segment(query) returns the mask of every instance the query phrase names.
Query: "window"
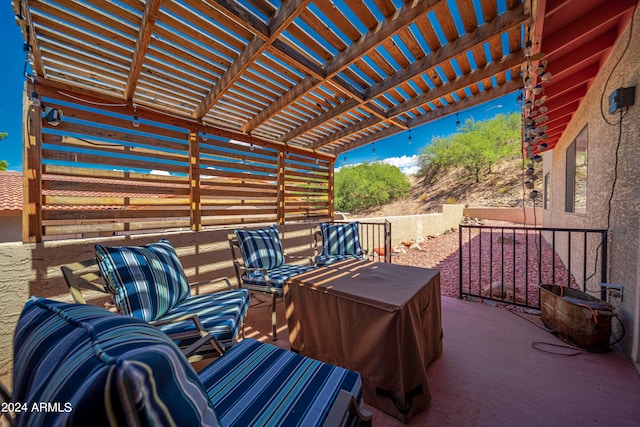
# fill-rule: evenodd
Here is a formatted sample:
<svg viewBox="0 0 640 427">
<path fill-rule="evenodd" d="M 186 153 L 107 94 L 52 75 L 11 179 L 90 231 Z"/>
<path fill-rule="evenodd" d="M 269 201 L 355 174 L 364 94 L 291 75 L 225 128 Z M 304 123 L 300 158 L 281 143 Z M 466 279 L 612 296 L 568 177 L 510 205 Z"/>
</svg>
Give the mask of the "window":
<svg viewBox="0 0 640 427">
<path fill-rule="evenodd" d="M 543 208 L 545 209 L 549 209 L 550 207 L 551 198 L 550 187 L 551 183 L 550 182 L 550 172 L 547 172 L 544 177 L 543 184 Z"/>
<path fill-rule="evenodd" d="M 587 175 L 588 157 L 587 153 L 588 143 L 588 131 L 586 126 L 567 148 L 566 157 L 566 190 L 565 211 L 582 214 L 586 213 L 587 193 Z"/>
</svg>

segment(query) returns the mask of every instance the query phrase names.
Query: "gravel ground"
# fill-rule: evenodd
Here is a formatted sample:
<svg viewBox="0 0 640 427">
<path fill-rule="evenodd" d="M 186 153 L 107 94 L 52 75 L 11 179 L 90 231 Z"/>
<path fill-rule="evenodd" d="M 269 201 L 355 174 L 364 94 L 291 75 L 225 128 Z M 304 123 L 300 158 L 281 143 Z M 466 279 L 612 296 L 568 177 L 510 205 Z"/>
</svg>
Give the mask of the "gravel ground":
<svg viewBox="0 0 640 427">
<path fill-rule="evenodd" d="M 537 233 L 531 231 L 528 236 L 523 232 L 514 233 L 510 231 L 489 233 L 486 229 L 480 236 L 478 229 L 473 229 L 470 237 L 465 230 L 463 234 L 463 290 L 469 294 L 489 297 L 507 302 L 514 302 L 514 293 L 516 303 L 534 307 L 538 306 L 538 283 L 557 283 L 567 285 L 568 272 L 558 255 L 552 253 L 551 246 L 543 239 L 539 240 Z M 404 252 L 394 254 L 392 262 L 398 264 L 441 269 L 441 295 L 458 297 L 460 292 L 459 271 L 459 235 L 457 230 L 429 238 L 412 249 L 406 248 Z M 487 222 L 483 225 L 500 226 L 504 225 L 513 226 L 513 223 Z M 571 275 L 569 280 L 571 288 L 579 288 Z M 542 278 L 538 277 L 541 270 Z M 472 264 L 469 268 L 469 258 Z"/>
</svg>

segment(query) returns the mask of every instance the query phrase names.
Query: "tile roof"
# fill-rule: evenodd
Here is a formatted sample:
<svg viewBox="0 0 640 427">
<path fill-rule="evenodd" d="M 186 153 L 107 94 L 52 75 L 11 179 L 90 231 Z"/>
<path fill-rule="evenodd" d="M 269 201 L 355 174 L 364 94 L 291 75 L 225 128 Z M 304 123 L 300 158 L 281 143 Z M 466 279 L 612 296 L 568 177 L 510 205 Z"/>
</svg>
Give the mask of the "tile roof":
<svg viewBox="0 0 640 427">
<path fill-rule="evenodd" d="M 18 212 L 22 210 L 23 197 L 22 186 L 22 172 L 0 172 L 0 211 L 6 212 L 7 211 L 16 211 Z"/>
</svg>

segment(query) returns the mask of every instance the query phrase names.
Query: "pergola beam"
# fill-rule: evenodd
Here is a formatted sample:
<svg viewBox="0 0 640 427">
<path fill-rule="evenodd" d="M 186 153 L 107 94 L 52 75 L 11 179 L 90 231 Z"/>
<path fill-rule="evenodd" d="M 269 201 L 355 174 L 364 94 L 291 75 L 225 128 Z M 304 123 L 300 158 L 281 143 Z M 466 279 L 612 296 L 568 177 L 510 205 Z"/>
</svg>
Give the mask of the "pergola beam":
<svg viewBox="0 0 640 427">
<path fill-rule="evenodd" d="M 140 29 L 138 33 L 135 49 L 132 56 L 132 61 L 128 76 L 124 93 L 127 100 L 131 100 L 135 92 L 137 84 L 143 65 L 146 54 L 152 37 L 153 31 L 159 12 L 161 0 L 149 0 L 145 5 L 145 9 L 141 19 Z"/>
<path fill-rule="evenodd" d="M 483 103 L 512 92 L 521 88 L 521 84 L 518 78 L 517 80 L 512 80 L 502 85 L 491 88 L 483 92 L 455 103 L 444 108 L 439 109 L 418 117 L 407 123 L 410 128 L 421 125 L 472 107 Z M 384 130 L 375 132 L 369 136 L 340 146 L 328 152 L 338 155 L 340 153 L 354 149 L 393 135 L 401 131 L 401 129 L 396 127 L 390 127 Z"/>
<path fill-rule="evenodd" d="M 481 45 L 505 32 L 512 30 L 521 25 L 527 18 L 524 13 L 524 6 L 519 4 L 498 17 L 492 21 L 477 28 L 471 33 L 462 36 L 452 43 L 448 44 L 437 51 L 418 60 L 403 70 L 398 71 L 393 77 L 383 80 L 367 89 L 365 96 L 368 101 L 408 80 L 453 58 Z M 297 128 L 284 136 L 279 140 L 288 141 L 314 128 L 306 125 Z M 324 121 L 328 121 L 343 113 L 336 110 L 336 113 L 322 114 Z M 398 114 L 383 114 L 374 114 L 383 120 L 393 117 Z M 397 120 L 391 123 L 407 130 L 406 124 L 399 124 Z M 318 122 L 316 126 L 322 123 Z"/>
<path fill-rule="evenodd" d="M 256 36 L 249 42 L 245 49 L 236 59 L 227 70 L 194 111 L 192 115 L 194 118 L 201 119 L 206 113 L 228 90 L 242 75 L 252 64 L 254 60 L 262 54 L 280 35 L 286 28 L 307 6 L 311 0 L 287 0 L 277 11 L 270 21 L 269 26 L 269 37 L 265 40 Z"/>
<path fill-rule="evenodd" d="M 521 51 L 516 51 L 499 62 L 491 62 L 484 67 L 461 77 L 452 82 L 440 86 L 388 110 L 387 115 L 391 118 L 407 112 L 435 100 L 488 78 L 499 73 L 517 66 L 521 64 L 523 60 Z M 329 137 L 320 140 L 310 145 L 309 148 L 316 149 L 332 143 L 349 135 L 363 130 L 380 122 L 372 116 L 367 119 L 333 134 Z M 452 107 L 460 102 L 456 102 Z"/>
</svg>

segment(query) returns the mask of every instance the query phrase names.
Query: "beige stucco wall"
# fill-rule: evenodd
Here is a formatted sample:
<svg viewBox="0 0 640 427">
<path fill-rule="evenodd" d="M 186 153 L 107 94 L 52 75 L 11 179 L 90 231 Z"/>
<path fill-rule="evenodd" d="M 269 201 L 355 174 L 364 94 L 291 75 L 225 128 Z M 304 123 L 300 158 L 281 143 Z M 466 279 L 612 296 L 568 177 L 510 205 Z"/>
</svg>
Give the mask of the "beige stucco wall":
<svg viewBox="0 0 640 427">
<path fill-rule="evenodd" d="M 532 209 L 534 208 L 506 208 L 472 207 L 464 208 L 464 215 L 473 218 L 501 221 L 506 221 L 526 225 L 536 225 L 540 226 L 542 221 L 542 209 L 540 208 Z"/>
<path fill-rule="evenodd" d="M 12 338 L 19 315 L 26 300 L 32 295 L 71 302 L 66 285 L 60 271 L 60 266 L 75 261 L 88 259 L 94 257 L 94 245 L 98 243 L 108 245 L 141 245 L 156 241 L 161 237 L 168 238 L 176 249 L 190 282 L 211 279 L 223 276 L 231 277 L 233 285 L 237 283 L 233 267 L 228 239 L 230 229 L 195 232 L 182 232 L 136 236 L 122 236 L 76 240 L 63 240 L 46 242 L 38 244 L 6 243 L 0 244 L 0 297 L 2 301 L 0 305 L 0 326 L 3 332 L 0 336 L 0 377 L 12 367 Z M 314 223 L 304 225 L 291 225 L 281 228 L 284 247 L 289 255 L 312 256 L 313 229 Z"/>
<path fill-rule="evenodd" d="M 606 228 L 609 199 L 612 190 L 616 165 L 615 153 L 619 135 L 620 126 L 607 124 L 601 115 L 601 99 L 605 117 L 611 122 L 619 120 L 620 114 L 608 115 L 608 97 L 616 88 L 636 86 L 635 104 L 629 108 L 623 120 L 620 140 L 615 191 L 611 204 L 611 218 L 609 230 L 608 273 L 607 282 L 621 284 L 624 288 L 624 301 L 612 300 L 618 305 L 617 310 L 626 328 L 626 335 L 621 344 L 624 351 L 638 362 L 638 320 L 640 316 L 638 300 L 638 293 L 640 265 L 638 231 L 639 227 L 640 171 L 637 164 L 640 157 L 640 96 L 639 92 L 640 80 L 640 13 L 635 13 L 634 32 L 627 50 L 623 52 L 630 35 L 629 27 L 622 35 L 617 44 L 555 148 L 544 155 L 544 173 L 551 172 L 551 206 L 543 212 L 543 225 L 551 227 L 587 228 Z M 588 128 L 587 214 L 565 213 L 566 148 L 586 125 Z M 595 264 L 590 258 L 587 262 L 589 273 Z"/>
<path fill-rule="evenodd" d="M 22 240 L 21 229 L 22 220 L 21 217 L 21 212 L 12 213 L 0 212 L 0 243 L 9 242 L 18 242 Z"/>
<path fill-rule="evenodd" d="M 440 206 L 442 212 L 438 213 L 415 215 L 407 215 L 389 216 L 382 218 L 377 217 L 371 218 L 347 218 L 351 221 L 372 222 L 380 222 L 385 219 L 391 223 L 392 235 L 392 244 L 399 244 L 404 241 L 412 241 L 419 237 L 425 237 L 430 235 L 439 234 L 453 227 L 457 228 L 463 217 L 464 205 L 458 204 L 448 204 Z"/>
</svg>

